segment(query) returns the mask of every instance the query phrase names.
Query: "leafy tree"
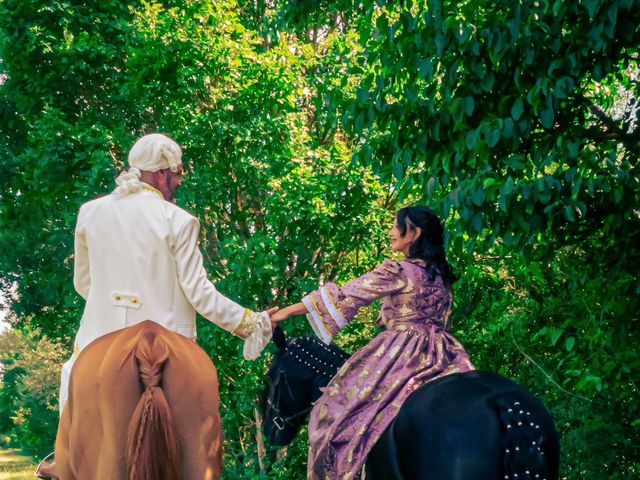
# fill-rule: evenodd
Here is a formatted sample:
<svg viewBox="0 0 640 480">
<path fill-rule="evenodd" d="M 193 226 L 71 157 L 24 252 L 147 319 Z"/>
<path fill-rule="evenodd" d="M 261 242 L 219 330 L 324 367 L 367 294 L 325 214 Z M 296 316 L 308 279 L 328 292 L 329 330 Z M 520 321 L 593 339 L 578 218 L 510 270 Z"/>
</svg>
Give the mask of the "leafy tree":
<svg viewBox="0 0 640 480">
<path fill-rule="evenodd" d="M 570 477 L 599 476 L 622 479 L 637 472 L 636 449 L 603 449 L 600 438 L 607 437 L 618 445 L 638 445 L 637 385 L 631 380 L 640 367 L 637 342 L 639 235 L 637 156 L 640 143 L 638 88 L 639 4 L 634 1 L 588 1 L 461 2 L 433 1 L 376 2 L 275 2 L 275 30 L 295 33 L 332 59 L 331 71 L 344 73 L 320 80 L 337 86 L 318 89 L 319 114 L 335 132 L 345 131 L 353 141 L 355 159 L 395 185 L 400 198 L 426 199 L 448 219 L 452 252 L 463 281 L 456 287 L 460 332 L 481 367 L 501 370 L 527 384 L 551 403 L 563 436 L 563 448 L 568 457 L 564 474 Z M 327 49 L 325 38 L 342 37 L 342 49 Z M 612 423 L 603 405 L 615 403 L 619 417 Z M 531 352 L 541 352 L 536 364 Z M 515 366 L 505 370 L 505 361 Z"/>
<path fill-rule="evenodd" d="M 322 278 L 361 271 L 378 260 L 379 249 L 372 248 L 383 234 L 379 226 L 386 208 L 384 190 L 368 168 L 351 164 L 351 150 L 342 138 L 318 140 L 312 128 L 311 112 L 304 102 L 309 96 L 304 69 L 318 61 L 311 50 L 293 39 L 265 51 L 254 33 L 239 22 L 233 2 L 143 3 L 124 6 L 109 4 L 94 6 L 33 2 L 32 16 L 20 19 L 27 2 L 1 3 L 0 45 L 7 78 L 0 91 L 4 104 L 2 134 L 10 176 L 6 179 L 0 205 L 3 280 L 18 287 L 11 308 L 17 313 L 16 329 L 39 327 L 46 334 L 69 341 L 76 329 L 82 305 L 71 285 L 73 224 L 81 202 L 112 190 L 114 173 L 123 166 L 126 150 L 140 133 L 158 130 L 168 132 L 183 145 L 189 176 L 179 195 L 181 204 L 199 216 L 202 226 L 201 244 L 208 270 L 220 290 L 249 307 L 260 309 L 310 289 Z M 240 342 L 205 322 L 199 322 L 199 341 L 217 363 L 221 378 L 221 401 L 227 452 L 226 468 L 229 478 L 247 478 L 268 467 L 268 459 L 258 456 L 255 413 L 265 371 L 264 363 L 241 363 Z M 85 77 L 82 67 L 91 60 L 90 73 Z M 54 13 L 64 20 L 51 24 Z M 73 76 L 73 82 L 64 83 L 63 76 Z M 305 469 L 301 456 L 297 469 Z M 285 465 L 296 455 L 280 461 Z"/>
<path fill-rule="evenodd" d="M 37 455 L 45 455 L 52 450 L 58 419 L 57 398 L 60 366 L 66 354 L 62 346 L 44 336 L 37 330 L 21 331 L 13 328 L 0 334 L 0 422 L 1 431 L 8 433 L 12 444 L 21 447 L 26 452 Z"/>
<path fill-rule="evenodd" d="M 324 279 L 348 280 L 385 258 L 385 234 L 396 204 L 427 200 L 447 218 L 451 259 L 462 279 L 455 287 L 455 328 L 478 367 L 497 370 L 529 386 L 550 406 L 562 435 L 563 478 L 628 478 L 638 474 L 638 312 L 638 52 L 638 6 L 635 0 L 533 1 L 320 1 L 270 2 L 237 0 L 101 3 L 0 0 L 0 152 L 4 174 L 0 178 L 0 285 L 4 293 L 17 285 L 11 308 L 17 313 L 16 334 L 35 342 L 42 334 L 69 346 L 83 307 L 71 284 L 73 226 L 80 203 L 112 190 L 114 174 L 124 166 L 127 149 L 141 133 L 164 130 L 183 144 L 188 177 L 177 201 L 200 218 L 206 267 L 221 291 L 253 309 L 296 300 Z M 285 453 L 262 447 L 257 413 L 269 354 L 253 364 L 240 361 L 240 341 L 199 320 L 199 340 L 218 366 L 225 437 L 225 478 L 302 478 L 307 451 L 304 433 Z M 36 392 L 22 397 L 17 392 L 32 381 L 30 368 L 6 370 L 1 387 L 0 427 L 33 452 L 43 450 L 55 432 L 50 400 Z M 351 352 L 374 334 L 374 305 L 336 339 Z M 308 332 L 303 322 L 289 322 L 290 333 Z M 10 362 L 19 357 L 15 341 L 6 350 Z M 7 420 L 20 410 L 21 426 Z"/>
<path fill-rule="evenodd" d="M 70 337 L 75 330 L 81 311 L 79 297 L 74 294 L 71 280 L 73 232 L 76 211 L 81 202 L 105 190 L 112 181 L 114 157 L 121 152 L 119 141 L 129 144 L 131 126 L 129 108 L 122 91 L 124 56 L 120 51 L 129 14 L 127 6 L 120 2 L 106 2 L 90 7 L 80 2 L 37 2 L 7 0 L 0 3 L 0 57 L 6 78 L 0 89 L 0 150 L 4 174 L 0 182 L 0 269 L 6 286 L 18 282 L 17 301 L 11 306 L 21 319 L 28 318 L 53 338 Z"/>
</svg>

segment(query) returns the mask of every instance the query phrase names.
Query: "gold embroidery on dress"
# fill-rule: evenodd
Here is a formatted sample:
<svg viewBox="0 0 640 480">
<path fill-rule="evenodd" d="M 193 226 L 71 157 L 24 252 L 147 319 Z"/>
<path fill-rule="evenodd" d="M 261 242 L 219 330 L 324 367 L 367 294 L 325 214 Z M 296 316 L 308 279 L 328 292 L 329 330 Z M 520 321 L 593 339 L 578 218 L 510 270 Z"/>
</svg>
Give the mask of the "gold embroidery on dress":
<svg viewBox="0 0 640 480">
<path fill-rule="evenodd" d="M 395 358 L 398 354 L 401 348 L 400 346 L 395 346 L 390 352 L 390 358 Z"/>
<path fill-rule="evenodd" d="M 349 388 L 346 393 L 346 397 L 349 401 L 353 399 L 355 396 L 358 390 L 356 386 L 352 386 L 354 387 Z"/>
<path fill-rule="evenodd" d="M 327 389 L 327 392 L 328 396 L 332 397 L 337 395 L 338 394 L 340 390 L 339 386 L 335 383 L 331 383 Z"/>
<path fill-rule="evenodd" d="M 349 464 L 353 463 L 353 449 L 350 449 L 348 452 L 347 460 Z"/>
<path fill-rule="evenodd" d="M 402 304 L 400 309 L 399 312 L 402 316 L 406 316 L 412 313 L 413 313 L 413 309 L 409 308 L 407 304 Z"/>
<path fill-rule="evenodd" d="M 325 328 L 330 335 L 332 331 L 334 326 L 333 325 L 327 318 L 326 320 L 326 316 L 322 314 L 317 304 L 313 295 L 309 295 L 309 298 L 316 312 L 320 318 Z"/>
<path fill-rule="evenodd" d="M 343 377 L 349 368 L 348 365 L 348 363 L 346 363 L 341 366 L 336 375 L 337 378 Z"/>
<path fill-rule="evenodd" d="M 245 308 L 242 319 L 237 327 L 233 330 L 232 334 L 241 338 L 246 339 L 255 329 L 259 319 L 260 314 Z"/>
<path fill-rule="evenodd" d="M 369 396 L 373 389 L 373 387 L 371 386 L 367 386 L 360 392 L 358 396 L 362 400 Z"/>
<path fill-rule="evenodd" d="M 411 279 L 409 278 L 405 287 L 401 292 L 402 293 L 409 293 L 413 291 L 414 285 Z"/>
<path fill-rule="evenodd" d="M 376 351 L 374 355 L 374 356 L 379 357 L 383 355 L 385 351 L 385 346 L 383 345 L 381 345 Z"/>
<path fill-rule="evenodd" d="M 384 416 L 384 412 L 382 411 L 380 411 L 375 417 L 373 423 L 373 424 L 377 424 L 381 422 Z"/>
<path fill-rule="evenodd" d="M 335 309 L 339 312 L 342 317 L 346 317 L 345 316 L 343 312 L 337 305 L 332 296 L 330 292 L 325 288 L 324 290 L 328 298 Z"/>
<path fill-rule="evenodd" d="M 314 295 L 309 295 L 309 297 L 308 297 L 311 301 L 312 305 L 316 312 L 321 318 L 322 316 L 315 300 L 313 296 Z"/>
<path fill-rule="evenodd" d="M 326 404 L 322 404 L 319 410 L 318 416 L 318 420 L 321 420 L 325 418 L 327 414 L 327 408 Z"/>
<path fill-rule="evenodd" d="M 367 278 L 362 281 L 361 285 L 366 288 L 371 288 L 374 282 L 373 279 L 369 278 Z"/>
</svg>

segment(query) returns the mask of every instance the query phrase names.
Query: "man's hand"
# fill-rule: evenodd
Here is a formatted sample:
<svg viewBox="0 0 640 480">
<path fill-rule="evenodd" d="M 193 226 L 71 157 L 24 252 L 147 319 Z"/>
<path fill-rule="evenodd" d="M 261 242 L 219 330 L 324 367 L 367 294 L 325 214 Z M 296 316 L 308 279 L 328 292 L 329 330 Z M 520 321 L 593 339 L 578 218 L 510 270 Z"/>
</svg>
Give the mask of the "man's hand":
<svg viewBox="0 0 640 480">
<path fill-rule="evenodd" d="M 274 322 L 274 317 L 280 309 L 278 306 L 276 306 L 266 310 L 266 312 L 269 316 L 271 321 L 272 330 L 275 329 L 276 325 L 275 320 Z"/>
<path fill-rule="evenodd" d="M 301 315 L 308 313 L 307 309 L 302 302 L 290 305 L 282 309 L 278 310 L 272 315 L 270 317 L 272 323 L 272 327 L 275 329 L 276 323 L 284 320 L 292 316 Z"/>
<path fill-rule="evenodd" d="M 277 312 L 280 310 L 280 307 L 276 306 L 274 307 L 272 307 L 266 310 L 266 313 L 271 317 Z"/>
</svg>

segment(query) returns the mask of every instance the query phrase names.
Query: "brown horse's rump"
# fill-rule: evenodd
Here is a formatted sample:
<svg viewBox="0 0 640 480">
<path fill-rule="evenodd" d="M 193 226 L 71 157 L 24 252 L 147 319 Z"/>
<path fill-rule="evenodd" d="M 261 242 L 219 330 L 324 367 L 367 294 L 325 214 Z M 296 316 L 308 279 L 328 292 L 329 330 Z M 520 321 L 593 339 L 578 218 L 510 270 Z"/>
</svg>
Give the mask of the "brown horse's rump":
<svg viewBox="0 0 640 480">
<path fill-rule="evenodd" d="M 88 479 L 113 480 L 158 478 L 158 468 L 170 467 L 171 449 L 175 451 L 175 473 L 161 478 L 202 479 L 211 480 L 220 478 L 222 446 L 222 436 L 218 406 L 218 387 L 216 369 L 207 354 L 194 342 L 151 321 L 147 321 L 106 335 L 94 341 L 81 352 L 73 368 L 69 388 L 69 399 L 61 416 L 56 443 L 56 463 L 61 480 Z M 165 445 L 160 441 L 166 437 L 169 443 Z M 138 418 L 131 422 L 135 411 Z"/>
</svg>

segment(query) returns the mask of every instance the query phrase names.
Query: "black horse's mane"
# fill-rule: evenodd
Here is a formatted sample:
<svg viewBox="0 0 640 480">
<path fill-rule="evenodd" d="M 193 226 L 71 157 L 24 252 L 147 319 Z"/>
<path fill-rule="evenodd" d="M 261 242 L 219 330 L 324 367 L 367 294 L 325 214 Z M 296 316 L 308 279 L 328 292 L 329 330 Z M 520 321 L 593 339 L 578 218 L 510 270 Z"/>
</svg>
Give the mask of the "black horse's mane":
<svg viewBox="0 0 640 480">
<path fill-rule="evenodd" d="M 313 377 L 323 386 L 327 384 L 337 371 L 346 361 L 351 356 L 333 344 L 328 345 L 324 344 L 321 340 L 313 336 L 303 336 L 299 337 L 293 337 L 286 340 L 286 349 L 282 351 L 280 356 L 279 361 L 273 363 L 271 370 L 278 368 L 282 369 L 290 374 L 304 374 Z"/>
<path fill-rule="evenodd" d="M 297 360 L 299 364 L 319 375 L 331 379 L 339 368 L 343 365 L 350 356 L 349 354 L 332 344 L 327 345 L 317 338 L 310 336 L 294 337 L 288 343 L 287 349 L 290 355 Z"/>
</svg>

